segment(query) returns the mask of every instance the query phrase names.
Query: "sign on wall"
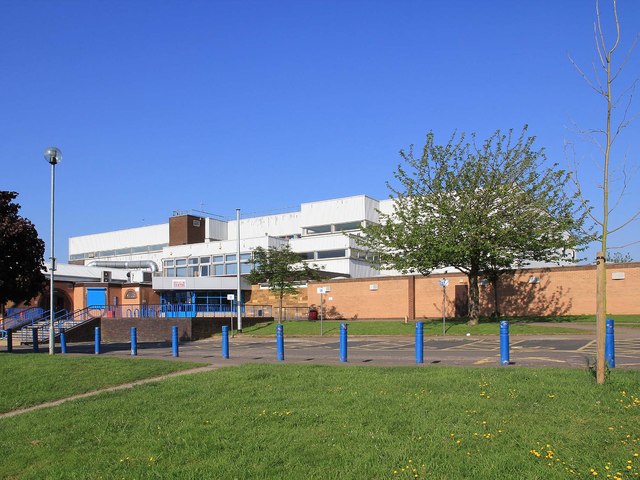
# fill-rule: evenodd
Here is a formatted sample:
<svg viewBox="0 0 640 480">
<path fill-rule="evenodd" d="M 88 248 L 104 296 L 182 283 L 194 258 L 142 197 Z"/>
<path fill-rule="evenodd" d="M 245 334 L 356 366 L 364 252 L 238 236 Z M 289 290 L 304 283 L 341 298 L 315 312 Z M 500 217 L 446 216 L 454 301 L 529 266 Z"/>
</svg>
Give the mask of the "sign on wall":
<svg viewBox="0 0 640 480">
<path fill-rule="evenodd" d="M 172 288 L 175 289 L 185 289 L 187 288 L 187 284 L 186 279 L 173 279 L 172 282 Z"/>
</svg>

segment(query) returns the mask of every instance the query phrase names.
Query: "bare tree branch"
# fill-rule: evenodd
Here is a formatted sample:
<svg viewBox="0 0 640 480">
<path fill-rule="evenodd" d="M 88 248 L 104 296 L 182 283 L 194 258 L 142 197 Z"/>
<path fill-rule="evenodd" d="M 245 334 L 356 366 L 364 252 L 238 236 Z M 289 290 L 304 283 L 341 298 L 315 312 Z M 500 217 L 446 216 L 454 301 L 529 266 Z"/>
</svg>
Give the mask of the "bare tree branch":
<svg viewBox="0 0 640 480">
<path fill-rule="evenodd" d="M 618 69 L 612 77 L 612 81 L 615 81 L 619 74 L 621 73 L 629 59 L 632 52 L 637 44 L 640 37 L 640 31 L 636 36 L 633 42 L 631 47 L 629 48 L 625 57 L 621 63 L 620 67 Z"/>
<path fill-rule="evenodd" d="M 638 240 L 619 246 L 613 246 L 609 248 L 614 249 L 619 249 L 626 248 L 633 245 L 638 244 L 640 243 L 640 240 Z"/>
<path fill-rule="evenodd" d="M 596 86 L 591 80 L 583 71 L 570 55 L 568 55 L 569 60 L 579 74 L 584 80 L 590 88 L 600 95 L 605 95 L 600 85 Z"/>
<path fill-rule="evenodd" d="M 611 234 L 616 232 L 620 230 L 640 217 L 640 210 L 638 210 L 631 218 L 619 226 L 613 229 L 607 231 L 607 234 Z"/>
</svg>

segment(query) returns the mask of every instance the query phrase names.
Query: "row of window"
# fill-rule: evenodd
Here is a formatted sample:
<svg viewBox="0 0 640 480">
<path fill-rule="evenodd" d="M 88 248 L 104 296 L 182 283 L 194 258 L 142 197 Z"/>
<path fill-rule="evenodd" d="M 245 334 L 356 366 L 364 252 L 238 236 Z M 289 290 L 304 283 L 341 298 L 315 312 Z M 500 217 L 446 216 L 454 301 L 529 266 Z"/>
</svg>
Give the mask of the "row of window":
<svg viewBox="0 0 640 480">
<path fill-rule="evenodd" d="M 307 261 L 328 259 L 343 258 L 346 256 L 346 249 L 336 249 L 334 250 L 321 251 L 311 252 L 304 252 L 300 253 L 303 260 L 309 260 Z"/>
<path fill-rule="evenodd" d="M 237 254 L 228 254 L 226 255 L 214 255 L 195 257 L 168 259 L 163 260 L 163 276 L 168 277 L 197 277 L 220 276 L 237 275 Z M 240 253 L 240 274 L 248 274 L 251 270 L 251 253 Z"/>
<path fill-rule="evenodd" d="M 149 245 L 143 246 L 131 247 L 101 251 L 89 252 L 70 255 L 69 258 L 71 261 L 78 260 L 92 259 L 97 258 L 129 255 L 162 251 L 162 249 L 169 245 L 166 243 L 164 244 Z"/>
<path fill-rule="evenodd" d="M 214 255 L 195 257 L 168 259 L 163 259 L 163 276 L 168 277 L 200 277 L 237 275 L 237 269 L 236 254 L 227 254 L 225 255 Z M 310 261 L 343 258 L 348 254 L 345 249 L 331 250 L 299 253 L 304 261 Z M 244 275 L 250 273 L 251 269 L 251 253 L 242 253 L 240 256 L 240 273 Z"/>
<path fill-rule="evenodd" d="M 363 226 L 363 222 L 359 221 L 354 222 L 349 222 L 336 224 L 332 224 L 309 227 L 304 228 L 305 235 L 310 235 L 326 233 L 330 233 L 360 230 Z"/>
</svg>

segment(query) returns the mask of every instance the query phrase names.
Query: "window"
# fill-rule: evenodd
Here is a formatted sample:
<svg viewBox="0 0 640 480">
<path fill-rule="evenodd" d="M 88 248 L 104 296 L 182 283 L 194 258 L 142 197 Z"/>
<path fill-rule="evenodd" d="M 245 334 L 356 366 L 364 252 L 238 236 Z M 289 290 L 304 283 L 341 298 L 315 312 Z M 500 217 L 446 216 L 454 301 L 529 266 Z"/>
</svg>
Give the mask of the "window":
<svg viewBox="0 0 640 480">
<path fill-rule="evenodd" d="M 188 262 L 190 266 L 191 265 L 197 265 L 199 260 L 197 257 L 195 258 L 189 258 Z"/>
<path fill-rule="evenodd" d="M 205 257 L 200 257 L 200 264 L 207 264 L 211 263 L 211 257 L 209 256 Z"/>
<path fill-rule="evenodd" d="M 356 221 L 358 222 L 350 222 L 338 224 L 335 225 L 335 231 L 357 230 L 362 228 L 361 221 Z"/>
<path fill-rule="evenodd" d="M 115 250 L 115 254 L 118 255 L 127 255 L 131 254 L 131 248 L 126 248 L 122 249 L 119 249 Z"/>
<path fill-rule="evenodd" d="M 164 266 L 167 267 L 173 267 L 174 265 L 174 261 L 172 260 L 164 260 Z"/>
<path fill-rule="evenodd" d="M 335 250 L 321 251 L 317 252 L 317 258 L 320 259 L 340 258 L 345 257 L 346 253 L 346 252 L 343 248 L 342 250 Z"/>
<path fill-rule="evenodd" d="M 201 265 L 200 268 L 200 276 L 204 277 L 209 276 L 209 266 L 207 265 Z"/>
<path fill-rule="evenodd" d="M 186 276 L 187 274 L 187 267 L 179 267 L 175 269 L 176 273 L 176 276 L 180 277 L 181 276 Z"/>
<path fill-rule="evenodd" d="M 224 256 L 222 255 L 215 255 L 217 256 L 213 256 L 213 263 L 222 263 L 224 260 Z"/>
<path fill-rule="evenodd" d="M 321 226 L 307 227 L 306 230 L 308 234 L 331 233 L 331 225 L 323 225 Z"/>
<path fill-rule="evenodd" d="M 301 256 L 302 260 L 313 260 L 314 258 L 314 252 L 303 252 L 298 254 Z"/>
<path fill-rule="evenodd" d="M 127 299 L 135 299 L 137 298 L 137 294 L 134 289 L 130 289 L 126 290 L 124 298 Z"/>
<path fill-rule="evenodd" d="M 139 253 L 146 252 L 150 249 L 149 248 L 148 246 L 140 246 L 136 247 L 132 247 L 131 251 L 133 252 L 131 253 Z"/>
<path fill-rule="evenodd" d="M 241 274 L 248 274 L 250 273 L 252 269 L 252 265 L 247 263 L 243 263 L 245 264 L 241 264 Z"/>
<path fill-rule="evenodd" d="M 236 262 L 236 255 L 234 254 L 230 254 L 226 255 L 226 262 Z"/>
<path fill-rule="evenodd" d="M 241 263 L 243 261 L 250 261 L 251 259 L 251 253 L 242 253 L 240 256 Z"/>
<path fill-rule="evenodd" d="M 176 259 L 175 261 L 175 265 L 178 266 L 183 266 L 187 264 L 187 260 L 185 259 Z"/>
<path fill-rule="evenodd" d="M 213 265 L 213 275 L 216 276 L 220 276 L 224 275 L 224 265 L 222 264 L 217 264 Z"/>
<path fill-rule="evenodd" d="M 237 274 L 237 265 L 234 263 L 230 263 L 226 264 L 226 274 L 229 275 L 233 275 Z"/>
</svg>

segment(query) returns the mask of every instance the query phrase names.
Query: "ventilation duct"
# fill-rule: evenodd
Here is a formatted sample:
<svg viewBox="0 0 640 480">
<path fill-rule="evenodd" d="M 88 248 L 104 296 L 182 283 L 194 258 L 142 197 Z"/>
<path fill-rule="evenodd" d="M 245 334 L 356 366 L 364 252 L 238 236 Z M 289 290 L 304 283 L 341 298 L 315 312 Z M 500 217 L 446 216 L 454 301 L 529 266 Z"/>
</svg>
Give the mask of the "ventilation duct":
<svg viewBox="0 0 640 480">
<path fill-rule="evenodd" d="M 111 268 L 124 269 L 148 269 L 152 272 L 156 272 L 159 271 L 159 267 L 155 262 L 150 260 L 130 261 L 100 261 L 94 260 L 87 263 L 86 266 L 95 267 Z"/>
</svg>

